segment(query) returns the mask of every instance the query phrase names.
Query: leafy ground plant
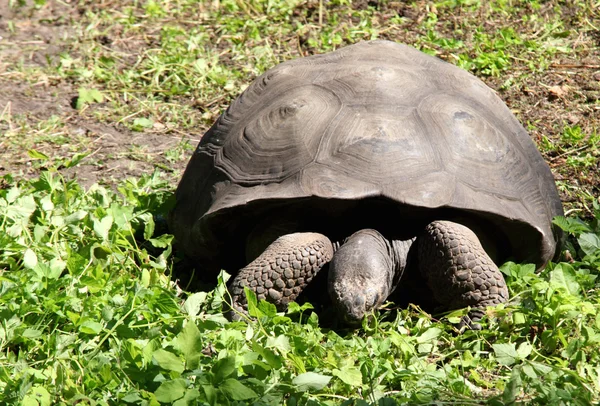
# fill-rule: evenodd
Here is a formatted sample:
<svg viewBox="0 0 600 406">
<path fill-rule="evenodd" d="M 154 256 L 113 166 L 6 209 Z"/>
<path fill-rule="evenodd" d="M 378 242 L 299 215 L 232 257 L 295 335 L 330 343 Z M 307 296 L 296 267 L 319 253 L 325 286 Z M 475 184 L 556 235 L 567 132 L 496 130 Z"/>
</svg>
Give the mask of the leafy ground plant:
<svg viewBox="0 0 600 406">
<path fill-rule="evenodd" d="M 250 319 L 231 323 L 223 317 L 227 275 L 223 272 L 214 291 L 185 294 L 171 280 L 171 237 L 162 230 L 160 216 L 170 206 L 171 191 L 158 174 L 124 182 L 117 192 L 97 185 L 87 190 L 53 172 L 44 172 L 39 179 L 17 182 L 6 176 L 0 196 L 1 233 L 0 238 L 0 318 L 0 403 L 33 405 L 67 404 L 210 405 L 232 404 L 307 405 L 355 404 L 374 405 L 452 403 L 497 405 L 524 402 L 539 404 L 589 404 L 600 401 L 600 303 L 597 276 L 600 265 L 600 206 L 595 205 L 595 219 L 589 223 L 560 217 L 556 223 L 572 235 L 567 246 L 576 260 L 551 265 L 538 275 L 532 265 L 507 264 L 502 268 L 512 295 L 511 303 L 488 311 L 486 329 L 457 334 L 454 326 L 464 311 L 443 315 L 441 322 L 416 308 L 382 311 L 356 331 L 324 329 L 310 305 L 292 304 L 285 314 L 250 295 Z"/>
</svg>

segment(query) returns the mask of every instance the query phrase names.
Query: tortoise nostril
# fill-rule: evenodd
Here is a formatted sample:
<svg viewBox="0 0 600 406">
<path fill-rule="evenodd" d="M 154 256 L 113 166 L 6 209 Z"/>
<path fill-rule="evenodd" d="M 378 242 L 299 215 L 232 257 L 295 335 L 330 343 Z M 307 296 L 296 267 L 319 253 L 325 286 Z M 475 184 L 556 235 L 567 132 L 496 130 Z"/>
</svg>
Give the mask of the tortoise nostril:
<svg viewBox="0 0 600 406">
<path fill-rule="evenodd" d="M 353 304 L 355 308 L 364 308 L 365 301 L 363 297 L 362 296 L 358 296 L 354 298 Z"/>
</svg>

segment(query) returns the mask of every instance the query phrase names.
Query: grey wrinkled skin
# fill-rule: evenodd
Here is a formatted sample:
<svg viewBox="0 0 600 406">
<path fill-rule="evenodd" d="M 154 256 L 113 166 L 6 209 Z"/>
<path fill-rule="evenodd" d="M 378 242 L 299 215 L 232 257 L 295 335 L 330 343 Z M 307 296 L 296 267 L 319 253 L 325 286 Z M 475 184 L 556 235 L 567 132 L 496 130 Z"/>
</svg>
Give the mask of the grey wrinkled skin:
<svg viewBox="0 0 600 406">
<path fill-rule="evenodd" d="M 328 288 L 330 297 L 339 314 L 348 324 L 355 325 L 360 323 L 364 317 L 382 305 L 396 287 L 404 270 L 406 261 L 394 260 L 398 258 L 406 258 L 412 240 L 405 245 L 397 245 L 407 249 L 402 253 L 395 253 L 392 245 L 377 231 L 370 229 L 365 229 L 357 232 L 350 236 L 336 252 L 330 264 L 328 279 Z"/>
</svg>

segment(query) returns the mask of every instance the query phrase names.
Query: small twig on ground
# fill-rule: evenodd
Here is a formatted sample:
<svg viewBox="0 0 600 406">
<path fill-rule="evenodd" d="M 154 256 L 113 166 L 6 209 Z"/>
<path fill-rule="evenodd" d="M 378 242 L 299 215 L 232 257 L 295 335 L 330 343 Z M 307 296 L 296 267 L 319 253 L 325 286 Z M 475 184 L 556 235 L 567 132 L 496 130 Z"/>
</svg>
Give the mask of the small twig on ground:
<svg viewBox="0 0 600 406">
<path fill-rule="evenodd" d="M 551 69 L 552 68 L 567 69 L 571 68 L 590 69 L 600 69 L 600 65 L 586 64 L 550 64 Z"/>
<path fill-rule="evenodd" d="M 566 151 L 565 152 L 549 159 L 551 160 L 549 161 L 553 162 L 565 156 L 574 154 L 575 153 L 580 152 L 590 147 L 590 145 L 584 145 L 584 146 Z"/>
<path fill-rule="evenodd" d="M 11 111 L 12 103 L 13 102 L 9 101 L 4 108 L 0 114 L 0 121 L 6 121 L 8 124 L 11 131 L 13 130 L 13 126 L 11 118 Z"/>
</svg>

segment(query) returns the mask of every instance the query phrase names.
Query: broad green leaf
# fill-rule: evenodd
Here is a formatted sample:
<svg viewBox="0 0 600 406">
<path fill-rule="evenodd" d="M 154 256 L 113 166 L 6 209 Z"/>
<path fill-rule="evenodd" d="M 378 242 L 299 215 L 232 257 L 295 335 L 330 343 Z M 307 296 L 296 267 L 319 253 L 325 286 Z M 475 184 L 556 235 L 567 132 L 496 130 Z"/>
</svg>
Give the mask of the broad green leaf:
<svg viewBox="0 0 600 406">
<path fill-rule="evenodd" d="M 79 222 L 84 219 L 87 215 L 88 214 L 86 211 L 82 210 L 78 210 L 65 217 L 64 221 L 66 224 L 70 224 Z"/>
<path fill-rule="evenodd" d="M 591 326 L 583 326 L 583 332 L 587 343 L 594 344 L 600 343 L 600 333 L 596 332 Z"/>
<path fill-rule="evenodd" d="M 13 186 L 15 187 L 11 187 L 6 193 L 5 196 L 6 202 L 11 203 L 15 202 L 21 195 L 21 191 L 18 186 Z M 32 199 L 33 201 L 33 197 L 31 197 Z"/>
<path fill-rule="evenodd" d="M 578 295 L 580 288 L 579 283 L 577 282 L 572 270 L 571 266 L 567 264 L 557 264 L 554 269 L 550 273 L 550 285 L 556 289 L 560 289 L 571 295 Z"/>
<path fill-rule="evenodd" d="M 266 363 L 257 359 L 258 354 L 253 352 L 245 353 L 244 360 L 244 364 L 243 369 L 245 374 L 262 380 L 266 379 L 269 375 L 269 374 L 273 369 Z"/>
<path fill-rule="evenodd" d="M 274 369 L 280 369 L 283 365 L 281 357 L 271 350 L 267 348 L 262 347 L 259 343 L 253 341 L 252 345 L 252 349 L 263 357 L 270 367 Z"/>
<path fill-rule="evenodd" d="M 40 201 L 42 209 L 44 212 L 49 213 L 55 208 L 54 204 L 50 195 L 45 195 Z"/>
<path fill-rule="evenodd" d="M 138 118 L 134 119 L 134 125 L 143 127 L 147 128 L 151 128 L 153 124 L 153 120 L 146 118 L 140 117 L 142 118 Z"/>
<path fill-rule="evenodd" d="M 184 369 L 183 361 L 176 355 L 170 352 L 163 349 L 158 349 L 152 354 L 153 358 L 156 362 L 161 368 L 179 373 L 183 373 Z"/>
<path fill-rule="evenodd" d="M 176 379 L 162 382 L 158 389 L 154 393 L 157 400 L 163 403 L 171 403 L 183 397 L 185 394 L 187 387 L 187 382 L 183 379 L 180 378 Z"/>
<path fill-rule="evenodd" d="M 24 396 L 22 402 L 21 400 L 20 406 L 39 406 L 39 404 L 36 399 L 35 396 L 31 395 L 27 395 L 25 396 Z"/>
<path fill-rule="evenodd" d="M 508 366 L 514 364 L 516 360 L 519 356 L 516 350 L 515 343 L 496 343 L 491 345 L 494 350 L 496 358 L 500 364 Z"/>
<path fill-rule="evenodd" d="M 582 249 L 586 255 L 593 255 L 600 256 L 600 238 L 598 235 L 591 233 L 584 233 L 579 236 L 578 241 Z"/>
<path fill-rule="evenodd" d="M 107 240 L 109 231 L 113 223 L 113 216 L 108 215 L 100 220 L 94 218 L 93 223 L 93 228 L 96 235 L 104 240 Z"/>
<path fill-rule="evenodd" d="M 441 329 L 436 327 L 432 327 L 427 330 L 422 334 L 421 335 L 416 337 L 416 339 L 417 343 L 421 344 L 422 343 L 426 343 L 435 339 L 442 333 Z"/>
<path fill-rule="evenodd" d="M 284 335 L 279 335 L 274 337 L 270 335 L 267 339 L 266 344 L 266 348 L 274 348 L 279 350 L 280 352 L 285 354 L 291 350 L 290 342 L 288 337 Z"/>
<path fill-rule="evenodd" d="M 66 262 L 59 258 L 54 258 L 49 262 L 49 267 L 51 271 L 51 275 L 49 275 L 50 280 L 51 279 L 55 279 L 59 277 L 66 267 Z"/>
<path fill-rule="evenodd" d="M 30 269 L 34 269 L 37 265 L 38 263 L 38 259 L 34 251 L 28 248 L 25 252 L 23 258 L 23 264 L 26 268 Z"/>
<path fill-rule="evenodd" d="M 254 329 L 251 324 L 248 324 L 246 331 L 245 337 L 247 341 L 251 341 L 254 336 Z M 255 353 L 248 353 L 251 354 L 257 354 Z"/>
<path fill-rule="evenodd" d="M 79 329 L 82 333 L 95 335 L 101 332 L 104 326 L 100 323 L 92 320 L 85 320 L 81 325 Z"/>
<path fill-rule="evenodd" d="M 44 241 L 48 239 L 47 238 L 49 234 L 49 227 L 40 225 L 41 224 L 36 224 L 34 227 L 33 233 L 35 242 L 39 243 Z M 52 221 L 54 221 L 54 219 L 58 216 L 52 216 Z"/>
<path fill-rule="evenodd" d="M 430 343 L 425 343 L 421 344 L 418 344 L 417 347 L 417 351 L 419 354 L 423 354 L 430 353 L 434 350 L 434 344 Z"/>
<path fill-rule="evenodd" d="M 164 248 L 168 247 L 171 243 L 173 239 L 172 235 L 165 234 L 155 238 L 149 238 L 148 240 L 154 247 L 159 248 Z"/>
<path fill-rule="evenodd" d="M 217 401 L 217 391 L 215 387 L 211 385 L 202 385 L 202 388 L 205 394 L 206 398 L 206 399 L 210 405 L 215 405 Z"/>
<path fill-rule="evenodd" d="M 200 393 L 198 389 L 194 388 L 190 388 L 192 389 L 187 389 L 183 397 L 173 403 L 173 406 L 182 406 L 195 405 L 199 403 L 196 400 L 200 397 Z"/>
<path fill-rule="evenodd" d="M 187 314 L 192 316 L 196 316 L 200 311 L 201 307 L 206 301 L 208 294 L 205 292 L 195 292 L 188 297 L 183 305 L 183 311 Z"/>
<path fill-rule="evenodd" d="M 193 67 L 199 75 L 204 75 L 211 69 L 207 60 L 203 58 L 198 58 L 192 65 Z"/>
<path fill-rule="evenodd" d="M 515 401 L 520 391 L 522 384 L 520 373 L 520 368 L 518 367 L 513 368 L 509 382 L 506 385 L 502 397 L 504 404 L 514 404 Z"/>
<path fill-rule="evenodd" d="M 362 385 L 362 373 L 355 367 L 352 366 L 348 367 L 343 367 L 340 369 L 333 369 L 333 375 L 337 377 L 345 383 L 353 387 L 357 387 Z"/>
<path fill-rule="evenodd" d="M 134 403 L 138 404 L 141 403 L 142 399 L 139 395 L 138 393 L 133 392 L 128 394 L 121 399 L 123 402 L 130 403 Z"/>
<path fill-rule="evenodd" d="M 51 400 L 51 396 L 49 392 L 45 388 L 41 386 L 34 386 L 30 391 L 24 398 L 21 404 L 24 405 L 49 406 L 52 404 Z"/>
<path fill-rule="evenodd" d="M 132 129 L 135 131 L 143 131 L 143 130 L 148 128 L 152 128 L 154 124 L 154 121 L 150 119 L 143 117 L 139 117 L 134 119 Z"/>
<path fill-rule="evenodd" d="M 114 224 L 121 230 L 127 231 L 131 230 L 131 221 L 134 216 L 134 208 L 130 206 L 123 206 L 119 204 L 112 202 L 108 211 L 109 215 L 113 218 Z"/>
<path fill-rule="evenodd" d="M 591 231 L 590 227 L 585 223 L 581 220 L 577 218 L 569 218 L 562 216 L 555 216 L 552 222 L 563 230 L 567 232 L 578 234 L 582 232 L 587 232 Z"/>
<path fill-rule="evenodd" d="M 154 260 L 150 260 L 149 263 L 154 269 L 155 271 L 162 270 L 166 270 L 168 266 L 167 262 L 168 250 L 166 250 Z"/>
<path fill-rule="evenodd" d="M 9 218 L 15 221 L 23 219 L 29 218 L 37 208 L 37 205 L 32 195 L 28 195 L 19 197 L 16 201 L 7 208 L 6 215 Z M 11 201 L 7 199 L 10 202 Z"/>
<path fill-rule="evenodd" d="M 141 350 L 141 356 L 145 364 L 149 364 L 153 362 L 153 357 L 155 352 L 162 348 L 160 343 L 156 341 L 149 341 Z M 129 330 L 127 326 L 123 326 L 123 329 L 121 330 L 118 329 L 120 335 L 131 337 L 135 338 L 136 336 L 135 331 L 126 331 Z"/>
<path fill-rule="evenodd" d="M 154 219 L 151 213 L 143 213 L 142 215 L 138 216 L 139 219 L 143 221 L 144 229 L 144 238 L 145 240 L 149 240 L 154 234 L 155 228 L 155 224 Z"/>
<path fill-rule="evenodd" d="M 140 278 L 142 286 L 146 287 L 146 288 L 150 286 L 151 282 L 151 277 L 150 272 L 148 269 L 144 269 L 143 268 L 142 273 Z"/>
<path fill-rule="evenodd" d="M 504 264 L 500 267 L 500 271 L 509 276 L 519 279 L 524 279 L 528 277 L 536 276 L 536 268 L 534 264 L 518 264 L 509 261 Z"/>
<path fill-rule="evenodd" d="M 114 310 L 113 308 L 109 306 L 105 306 L 104 308 L 103 306 L 101 313 L 102 317 L 105 322 L 109 322 L 113 319 L 114 315 Z"/>
<path fill-rule="evenodd" d="M 516 351 L 518 355 L 518 357 L 522 360 L 527 358 L 531 353 L 533 349 L 533 346 L 528 342 L 524 342 L 519 345 L 519 346 Z"/>
<path fill-rule="evenodd" d="M 56 228 L 61 228 L 65 226 L 67 218 L 66 220 L 65 216 L 59 215 L 52 215 L 50 218 L 50 224 Z"/>
<path fill-rule="evenodd" d="M 98 102 L 102 102 L 104 99 L 104 97 L 102 93 L 96 89 L 89 89 L 88 93 L 92 100 Z"/>
<path fill-rule="evenodd" d="M 86 287 L 87 288 L 88 288 L 91 293 L 95 293 L 101 291 L 105 286 L 105 281 L 101 279 L 97 279 L 87 276 L 83 276 L 80 280 L 81 285 Z"/>
<path fill-rule="evenodd" d="M 78 88 L 78 97 L 76 103 L 76 109 L 80 110 L 87 104 L 98 102 L 103 102 L 104 98 L 101 92 L 96 89 L 82 88 Z"/>
<path fill-rule="evenodd" d="M 73 324 L 77 324 L 81 317 L 82 316 L 78 313 L 72 312 L 68 310 L 67 309 L 66 314 L 68 318 Z"/>
<path fill-rule="evenodd" d="M 298 391 L 302 392 L 306 391 L 315 390 L 320 390 L 327 386 L 332 377 L 313 372 L 307 372 L 297 376 L 292 380 L 292 384 L 296 385 Z"/>
<path fill-rule="evenodd" d="M 52 280 L 58 279 L 60 275 L 60 271 L 56 272 L 56 267 L 54 270 L 46 263 L 38 263 L 33 269 L 38 277 L 42 280 L 45 278 Z"/>
<path fill-rule="evenodd" d="M 273 317 L 277 315 L 277 309 L 275 305 L 265 300 L 261 300 L 258 304 L 258 308 L 262 313 L 263 314 L 269 317 Z"/>
<path fill-rule="evenodd" d="M 246 296 L 248 308 L 248 314 L 253 317 L 260 317 L 264 316 L 264 315 L 260 309 L 259 310 L 258 305 L 257 298 L 255 292 L 248 288 L 249 287 L 244 287 L 244 293 Z"/>
<path fill-rule="evenodd" d="M 15 186 L 10 188 L 4 194 L 4 199 L 0 200 L 0 203 L 2 203 L 2 207 L 7 207 L 7 203 L 9 204 L 8 207 L 10 207 L 10 204 L 15 202 L 22 194 L 21 190 L 19 187 Z M 30 196 L 32 200 L 33 200 L 33 196 Z M 34 203 L 35 205 L 35 200 Z"/>
<path fill-rule="evenodd" d="M 87 263 L 88 263 L 89 259 L 78 253 L 68 249 L 67 254 L 66 266 L 68 270 L 71 274 L 79 273 L 83 268 L 84 270 Z"/>
<path fill-rule="evenodd" d="M 127 302 L 125 298 L 119 294 L 117 294 L 110 298 L 112 303 L 116 306 L 122 306 L 126 304 Z"/>
<path fill-rule="evenodd" d="M 22 336 L 26 338 L 33 339 L 41 337 L 43 333 L 40 330 L 32 328 L 28 328 L 23 331 Z"/>
<path fill-rule="evenodd" d="M 233 400 L 246 400 L 258 397 L 257 393 L 243 384 L 239 381 L 231 378 L 226 380 L 219 385 L 219 389 L 225 393 L 227 397 Z"/>
<path fill-rule="evenodd" d="M 163 290 L 164 291 L 160 291 L 160 294 L 155 294 L 152 304 L 154 308 L 163 312 L 167 314 L 176 314 L 181 311 L 181 307 L 175 302 L 174 297 L 171 293 Z M 159 283 L 156 279 L 156 272 L 151 272 L 151 275 L 155 275 L 151 279 L 153 284 Z"/>
<path fill-rule="evenodd" d="M 512 316 L 513 322 L 516 325 L 522 325 L 526 323 L 526 319 L 525 315 L 521 312 L 515 311 Z"/>
<path fill-rule="evenodd" d="M 309 302 L 304 303 L 300 305 L 296 302 L 290 302 L 288 306 L 287 312 L 285 313 L 290 314 L 300 313 L 306 310 L 313 309 L 314 309 L 314 306 Z"/>
<path fill-rule="evenodd" d="M 213 383 L 218 385 L 220 383 L 226 378 L 235 372 L 235 356 L 230 356 L 219 360 L 216 362 L 212 368 L 212 373 L 214 374 L 214 378 Z"/>
<path fill-rule="evenodd" d="M 193 370 L 197 368 L 203 346 L 202 337 L 196 325 L 193 321 L 188 320 L 185 326 L 175 340 L 176 348 L 180 350 L 185 357 L 187 369 Z"/>
<path fill-rule="evenodd" d="M 526 364 L 522 366 L 523 373 L 524 372 L 529 378 L 534 379 L 538 379 L 538 374 L 536 373 L 534 368 L 529 364 Z"/>
<path fill-rule="evenodd" d="M 530 365 L 535 369 L 538 374 L 542 375 L 546 375 L 552 372 L 553 368 L 550 366 L 536 362 L 529 362 Z"/>
</svg>

